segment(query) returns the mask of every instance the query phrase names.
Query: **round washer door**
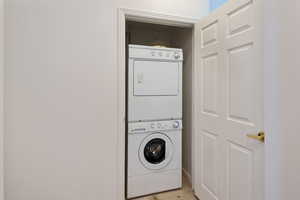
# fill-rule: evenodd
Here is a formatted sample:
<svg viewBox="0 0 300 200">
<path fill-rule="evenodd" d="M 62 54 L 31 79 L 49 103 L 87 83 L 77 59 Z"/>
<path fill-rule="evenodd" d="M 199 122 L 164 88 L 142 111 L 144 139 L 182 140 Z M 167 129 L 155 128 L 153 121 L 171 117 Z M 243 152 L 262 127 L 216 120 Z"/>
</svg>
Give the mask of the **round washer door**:
<svg viewBox="0 0 300 200">
<path fill-rule="evenodd" d="M 173 144 L 169 137 L 167 135 L 160 133 L 155 133 L 146 137 L 142 142 L 139 149 L 139 156 L 140 160 L 145 167 L 149 169 L 156 170 L 161 169 L 167 166 L 172 159 L 173 155 Z"/>
</svg>

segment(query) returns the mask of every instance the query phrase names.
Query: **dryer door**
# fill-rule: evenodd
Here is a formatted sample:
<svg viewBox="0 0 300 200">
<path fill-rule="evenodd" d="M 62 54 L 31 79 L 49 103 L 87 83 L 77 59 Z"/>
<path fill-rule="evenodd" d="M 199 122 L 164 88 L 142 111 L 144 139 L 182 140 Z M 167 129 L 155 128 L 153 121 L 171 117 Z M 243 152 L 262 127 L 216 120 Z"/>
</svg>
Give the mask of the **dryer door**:
<svg viewBox="0 0 300 200">
<path fill-rule="evenodd" d="M 178 62 L 145 60 L 134 60 L 134 96 L 177 96 L 179 92 L 179 66 Z"/>
<path fill-rule="evenodd" d="M 128 121 L 133 122 L 147 120 L 153 120 L 178 119 L 182 118 L 182 61 L 170 61 L 143 59 L 130 59 L 128 65 L 129 65 L 128 78 Z"/>
<path fill-rule="evenodd" d="M 161 169 L 165 167 L 169 164 L 172 159 L 173 155 L 173 144 L 169 137 L 167 135 L 160 133 L 154 133 L 145 138 L 140 146 L 139 151 L 139 156 L 140 160 L 144 166 L 148 169 L 152 169 L 155 170 Z"/>
</svg>

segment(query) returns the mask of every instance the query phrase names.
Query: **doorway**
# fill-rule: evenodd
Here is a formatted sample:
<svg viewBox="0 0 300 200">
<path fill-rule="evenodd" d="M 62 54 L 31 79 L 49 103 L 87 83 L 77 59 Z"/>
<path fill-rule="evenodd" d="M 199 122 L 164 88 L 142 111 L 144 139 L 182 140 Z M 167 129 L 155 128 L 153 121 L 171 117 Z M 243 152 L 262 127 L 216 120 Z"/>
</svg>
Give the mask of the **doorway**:
<svg viewBox="0 0 300 200">
<path fill-rule="evenodd" d="M 182 48 L 184 52 L 184 57 L 183 78 L 185 83 L 183 85 L 184 96 L 183 103 L 183 116 L 184 132 L 188 132 L 183 140 L 183 148 L 184 154 L 183 159 L 184 173 L 184 183 L 192 184 L 192 147 L 192 132 L 193 128 L 192 119 L 193 119 L 192 106 L 193 73 L 194 55 L 193 43 L 194 37 L 194 28 L 195 20 L 157 14 L 140 12 L 126 9 L 119 9 L 119 33 L 128 33 L 126 34 L 119 34 L 119 74 L 118 78 L 119 82 L 119 89 L 118 93 L 120 102 L 119 103 L 120 118 L 118 127 L 120 132 L 125 133 L 126 129 L 126 104 L 125 100 L 126 94 L 126 68 L 125 68 L 127 57 L 125 44 L 130 43 L 142 45 L 155 45 L 154 41 L 158 42 L 157 45 L 161 45 L 169 47 L 173 47 Z M 126 152 L 124 156 L 124 149 L 126 149 L 126 135 L 124 134 L 119 139 L 119 166 L 126 166 Z M 119 199 L 123 199 L 126 195 L 125 187 L 126 183 L 126 169 L 124 172 L 124 168 L 120 168 L 119 170 L 118 183 L 121 179 L 125 181 L 119 185 Z M 149 32 L 153 33 L 155 34 L 149 34 Z"/>
<path fill-rule="evenodd" d="M 193 27 L 182 27 L 126 20 L 126 45 L 128 58 L 127 75 L 127 117 L 126 124 L 128 124 L 127 157 L 127 198 L 180 188 L 182 182 L 187 183 L 184 188 L 191 185 L 192 179 L 191 171 L 192 161 L 191 153 L 192 143 L 192 107 L 193 103 L 192 99 L 193 37 Z M 147 136 L 158 132 L 163 134 L 153 141 L 153 146 L 159 146 L 161 150 L 166 150 L 166 153 L 158 154 L 162 156 L 162 163 L 158 162 L 154 164 L 142 155 L 137 156 L 137 152 L 144 151 L 142 147 L 144 146 L 142 140 L 147 140 Z M 147 129 L 148 125 L 147 122 L 152 128 L 144 132 L 136 133 L 132 131 L 138 127 Z M 169 137 L 171 141 L 167 142 L 166 138 L 162 135 Z M 182 174 L 184 175 L 185 181 L 182 181 Z M 169 143 L 164 145 L 158 142 Z M 166 163 L 163 167 L 160 165 Z"/>
</svg>

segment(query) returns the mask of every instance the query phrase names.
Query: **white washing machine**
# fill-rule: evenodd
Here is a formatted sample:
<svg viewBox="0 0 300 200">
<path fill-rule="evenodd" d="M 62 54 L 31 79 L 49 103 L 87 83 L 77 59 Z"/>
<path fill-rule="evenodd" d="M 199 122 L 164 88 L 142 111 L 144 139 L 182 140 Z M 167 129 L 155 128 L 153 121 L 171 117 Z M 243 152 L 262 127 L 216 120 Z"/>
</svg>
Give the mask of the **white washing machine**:
<svg viewBox="0 0 300 200">
<path fill-rule="evenodd" d="M 167 121 L 138 122 L 128 123 L 128 166 L 127 189 L 127 198 L 131 198 L 169 190 L 181 188 L 182 184 L 182 157 L 181 155 L 182 151 L 181 147 L 182 139 L 182 124 L 181 120 L 171 120 Z"/>
<path fill-rule="evenodd" d="M 183 53 L 181 49 L 157 47 L 153 47 L 137 45 L 129 45 L 128 81 L 128 121 L 130 122 L 150 120 L 182 119 L 182 71 Z"/>
</svg>

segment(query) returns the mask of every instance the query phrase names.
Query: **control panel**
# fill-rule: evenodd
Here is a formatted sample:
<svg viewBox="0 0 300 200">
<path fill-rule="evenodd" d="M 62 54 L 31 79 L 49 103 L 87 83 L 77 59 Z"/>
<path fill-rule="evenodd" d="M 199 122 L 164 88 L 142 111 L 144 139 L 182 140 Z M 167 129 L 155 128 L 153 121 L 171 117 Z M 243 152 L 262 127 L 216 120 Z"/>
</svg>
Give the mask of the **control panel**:
<svg viewBox="0 0 300 200">
<path fill-rule="evenodd" d="M 132 48 L 129 52 L 129 57 L 132 58 L 154 59 L 161 60 L 166 60 L 181 61 L 183 60 L 183 56 L 182 49 L 171 48 L 157 47 L 152 47 L 137 45 L 129 45 L 129 48 L 133 47 Z"/>
<path fill-rule="evenodd" d="M 149 51 L 149 55 L 151 58 L 162 59 L 167 59 L 182 60 L 182 54 L 178 51 L 171 51 L 155 50 L 151 50 L 153 51 Z"/>
<path fill-rule="evenodd" d="M 166 121 L 161 121 L 143 122 L 133 122 L 128 124 L 128 132 L 131 133 L 138 133 L 151 132 L 169 130 L 178 130 L 182 129 L 182 121 L 180 120 L 170 120 Z"/>
</svg>

